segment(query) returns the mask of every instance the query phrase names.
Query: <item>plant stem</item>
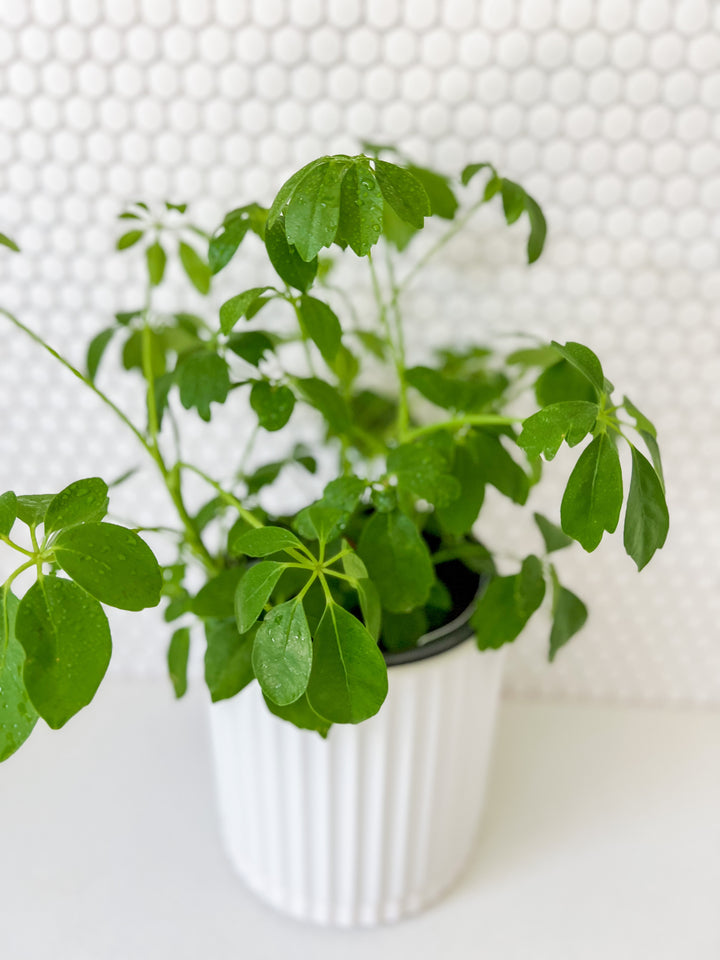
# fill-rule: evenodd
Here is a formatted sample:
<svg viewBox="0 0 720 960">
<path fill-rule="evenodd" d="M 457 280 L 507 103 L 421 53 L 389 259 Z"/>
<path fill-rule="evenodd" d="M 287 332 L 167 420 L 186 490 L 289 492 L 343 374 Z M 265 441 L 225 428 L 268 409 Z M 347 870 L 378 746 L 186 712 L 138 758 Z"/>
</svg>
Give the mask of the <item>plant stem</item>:
<svg viewBox="0 0 720 960">
<path fill-rule="evenodd" d="M 452 226 L 439 238 L 413 266 L 396 288 L 395 300 L 401 295 L 415 277 L 439 251 L 443 249 L 466 225 L 478 209 L 483 206 L 486 201 L 482 197 L 467 210 L 465 214 L 454 221 Z"/>
<path fill-rule="evenodd" d="M 9 642 L 9 614 L 7 602 L 7 595 L 14 580 L 24 571 L 35 565 L 36 561 L 34 557 L 13 571 L 2 587 L 2 647 L 0 650 L 0 673 L 3 671 L 6 658 L 6 653 Z"/>
<path fill-rule="evenodd" d="M 8 536 L 0 534 L 0 539 L 17 551 L 29 557 L 35 556 L 34 554 L 13 541 Z"/>
<path fill-rule="evenodd" d="M 437 422 L 408 431 L 406 435 L 406 440 L 412 440 L 442 429 L 454 430 L 467 426 L 499 426 L 510 425 L 522 422 L 524 418 L 506 416 L 491 414 L 471 414 L 465 416 Z"/>
<path fill-rule="evenodd" d="M 378 309 L 378 316 L 389 346 L 392 352 L 398 381 L 399 391 L 398 419 L 397 423 L 399 438 L 404 439 L 408 428 L 409 418 L 404 362 L 404 349 L 394 341 L 387 313 L 387 308 L 371 253 L 366 255 L 370 266 L 373 291 Z"/>
<path fill-rule="evenodd" d="M 38 335 L 8 311 L 0 307 L 0 313 L 8 319 L 57 360 L 76 377 L 94 392 L 123 422 L 132 432 L 147 452 L 152 453 L 149 445 L 141 432 L 114 402 L 87 377 L 83 374 L 72 364 L 47 343 Z"/>
<path fill-rule="evenodd" d="M 188 535 L 188 541 L 194 552 L 208 569 L 216 572 L 217 564 L 203 544 L 186 509 L 179 489 L 171 485 L 171 479 L 166 469 L 160 468 L 156 449 L 149 443 L 144 435 L 117 405 L 85 375 L 37 334 L 5 309 L 0 308 L 0 312 L 59 362 L 99 397 L 132 432 L 143 448 L 150 456 L 161 471 L 171 498 L 179 514 Z"/>
<path fill-rule="evenodd" d="M 217 492 L 221 499 L 238 510 L 239 514 L 251 526 L 255 528 L 260 528 L 264 526 L 262 522 L 243 506 L 239 500 L 233 495 L 227 491 L 217 482 L 199 468 L 191 464 L 184 462 L 178 462 L 177 467 L 181 470 L 187 470 L 194 473 L 199 476 Z"/>
<path fill-rule="evenodd" d="M 210 573 L 218 572 L 219 566 L 206 547 L 187 509 L 183 499 L 180 478 L 176 472 L 168 470 L 159 446 L 159 425 L 155 392 L 155 380 L 152 362 L 152 347 L 150 319 L 152 308 L 152 285 L 148 282 L 145 305 L 143 311 L 142 346 L 142 356 L 143 372 L 147 385 L 146 398 L 148 417 L 148 430 L 150 441 L 144 444 L 155 463 L 165 483 L 166 487 L 185 529 L 186 540 L 190 548 Z"/>
</svg>

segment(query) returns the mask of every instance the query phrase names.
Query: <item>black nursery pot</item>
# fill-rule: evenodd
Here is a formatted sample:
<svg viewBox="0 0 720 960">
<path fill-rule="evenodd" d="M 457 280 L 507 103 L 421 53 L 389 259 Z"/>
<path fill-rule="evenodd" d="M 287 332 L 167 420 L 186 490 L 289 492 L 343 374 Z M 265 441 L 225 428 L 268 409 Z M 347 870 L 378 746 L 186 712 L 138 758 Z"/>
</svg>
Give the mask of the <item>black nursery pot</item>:
<svg viewBox="0 0 720 960">
<path fill-rule="evenodd" d="M 448 622 L 428 632 L 419 639 L 417 646 L 405 650 L 395 651 L 383 651 L 384 658 L 388 667 L 421 661 L 439 655 L 452 649 L 474 636 L 474 632 L 470 623 L 477 599 L 489 582 L 489 576 L 475 573 L 458 561 L 450 561 L 438 566 L 439 577 L 449 589 L 453 598 L 453 607 L 450 612 Z"/>
</svg>

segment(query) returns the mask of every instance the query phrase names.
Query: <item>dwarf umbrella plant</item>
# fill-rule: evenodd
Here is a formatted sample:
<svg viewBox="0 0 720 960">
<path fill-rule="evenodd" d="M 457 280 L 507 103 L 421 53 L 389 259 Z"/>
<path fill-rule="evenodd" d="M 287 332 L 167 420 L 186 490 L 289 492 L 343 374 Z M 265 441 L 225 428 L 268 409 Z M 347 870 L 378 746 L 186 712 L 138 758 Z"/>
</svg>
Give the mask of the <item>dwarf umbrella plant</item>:
<svg viewBox="0 0 720 960">
<path fill-rule="evenodd" d="M 297 725 L 326 733 L 331 724 L 360 722 L 379 711 L 387 692 L 386 654 L 416 646 L 429 631 L 474 605 L 471 622 L 481 651 L 515 641 L 549 592 L 551 661 L 588 618 L 585 604 L 559 581 L 552 554 L 576 541 L 589 552 L 618 527 L 623 501 L 625 550 L 641 570 L 666 540 L 668 517 L 655 427 L 626 396 L 621 401 L 593 351 L 580 343 L 541 343 L 504 355 L 483 345 L 448 346 L 421 365 L 407 365 L 405 344 L 412 331 L 402 306 L 410 284 L 485 205 L 500 202 L 507 224 L 528 223 L 527 257 L 530 265 L 543 253 L 546 221 L 536 201 L 487 162 L 468 165 L 456 184 L 386 148 L 367 144 L 364 156 L 326 156 L 307 164 L 283 184 L 269 210 L 254 202 L 230 211 L 210 237 L 188 220 L 186 206 L 167 203 L 160 213 L 139 202 L 121 215 L 128 228 L 117 241 L 120 250 L 141 251 L 147 276 L 145 300 L 99 333 L 90 344 L 83 373 L 15 318 L 9 317 L 86 383 L 135 435 L 163 479 L 177 516 L 178 560 L 163 569 L 164 619 L 177 622 L 167 654 L 176 695 L 185 693 L 192 623 L 202 621 L 206 638 L 205 678 L 213 700 L 225 699 L 257 680 L 270 710 Z M 474 534 L 488 485 L 526 510 L 530 491 L 563 444 L 580 450 L 560 504 L 559 524 L 533 514 L 545 551 L 518 559 L 515 569 L 499 574 L 493 553 Z M 337 452 L 337 471 L 318 499 L 292 516 L 268 516 L 259 504 L 263 489 L 289 467 L 316 472 L 316 451 L 292 443 L 293 423 L 305 409 L 323 425 L 316 442 Z M 267 261 L 254 284 L 224 301 L 217 317 L 158 311 L 154 292 L 164 282 L 168 257 L 176 257 L 194 288 L 206 295 L 217 273 L 232 275 L 253 243 Z M 209 420 L 220 403 L 241 423 L 255 422 L 250 443 L 225 480 L 213 477 L 183 454 L 183 416 Z M 137 378 L 145 397 L 146 423 L 135 425 L 96 383 L 104 352 L 117 342 L 124 368 Z M 363 261 L 376 310 L 362 319 L 348 291 L 334 281 L 336 260 L 345 255 Z M 51 529 L 42 550 L 86 591 L 93 558 L 76 574 Z M 182 479 L 189 471 L 203 478 L 212 496 L 198 509 L 187 506 Z M 263 439 L 269 432 L 287 436 L 286 455 L 262 461 Z M 419 254 L 416 238 L 428 219 L 446 225 Z M 15 632 L 29 659 L 33 644 L 21 605 Z M 631 477 L 623 479 L 618 445 L 630 447 Z M 191 563 L 202 571 L 204 585 L 190 590 L 187 572 Z M 25 660 L 24 674 L 29 700 L 34 704 L 32 659 Z M 518 394 L 536 412 L 516 417 Z M 70 537 L 87 527 L 103 529 L 98 518 L 86 518 Z"/>
</svg>

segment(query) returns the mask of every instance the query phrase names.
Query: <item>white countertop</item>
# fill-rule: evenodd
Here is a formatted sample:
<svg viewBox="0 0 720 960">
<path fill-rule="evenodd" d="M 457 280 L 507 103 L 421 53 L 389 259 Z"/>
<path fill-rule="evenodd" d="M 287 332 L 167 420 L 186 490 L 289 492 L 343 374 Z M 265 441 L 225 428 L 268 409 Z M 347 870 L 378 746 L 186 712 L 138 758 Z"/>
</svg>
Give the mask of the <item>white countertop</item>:
<svg viewBox="0 0 720 960">
<path fill-rule="evenodd" d="M 177 705 L 162 682 L 111 680 L 101 689 L 95 705 L 57 733 L 39 729 L 20 752 L 0 767 L 0 951 L 7 960 L 278 960 L 284 956 L 293 960 L 471 958 L 485 960 L 713 960 L 720 958 L 720 712 L 567 704 L 504 702 L 483 830 L 466 877 L 444 901 L 425 914 L 392 927 L 356 932 L 316 929 L 283 918 L 256 901 L 230 871 L 222 852 L 215 821 L 204 697 L 200 689 Z"/>
</svg>

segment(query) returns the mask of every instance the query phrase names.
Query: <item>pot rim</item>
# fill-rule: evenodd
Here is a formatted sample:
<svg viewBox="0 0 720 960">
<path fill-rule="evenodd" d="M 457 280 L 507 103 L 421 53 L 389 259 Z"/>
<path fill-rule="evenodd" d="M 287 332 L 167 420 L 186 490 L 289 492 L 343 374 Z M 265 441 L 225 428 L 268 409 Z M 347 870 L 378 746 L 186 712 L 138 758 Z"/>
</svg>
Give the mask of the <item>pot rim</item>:
<svg viewBox="0 0 720 960">
<path fill-rule="evenodd" d="M 477 600 L 485 588 L 489 579 L 486 575 L 479 575 L 478 589 L 471 603 L 453 620 L 425 634 L 420 638 L 416 647 L 400 651 L 384 651 L 383 655 L 388 668 L 405 664 L 419 662 L 441 654 L 455 648 L 475 635 L 469 621 L 475 609 Z"/>
</svg>

